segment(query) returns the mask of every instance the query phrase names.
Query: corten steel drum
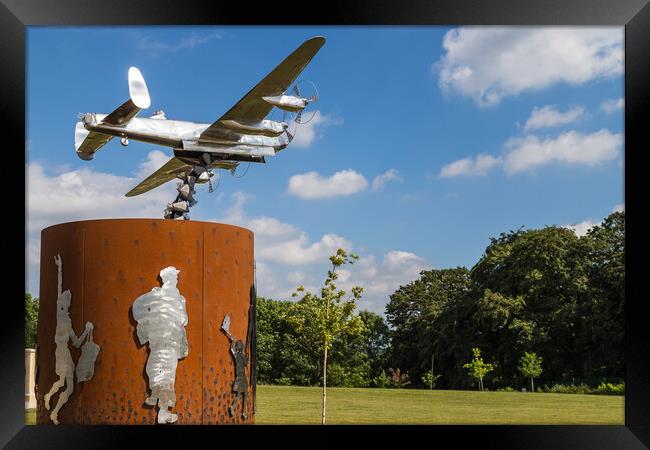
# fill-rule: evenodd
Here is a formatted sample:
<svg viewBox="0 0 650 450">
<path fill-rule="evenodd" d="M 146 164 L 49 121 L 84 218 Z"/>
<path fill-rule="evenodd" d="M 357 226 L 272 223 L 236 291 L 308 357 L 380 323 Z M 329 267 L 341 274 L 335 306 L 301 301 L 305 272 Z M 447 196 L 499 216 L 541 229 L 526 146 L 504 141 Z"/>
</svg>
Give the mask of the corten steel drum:
<svg viewBox="0 0 650 450">
<path fill-rule="evenodd" d="M 225 314 L 230 314 L 230 334 L 247 342 L 251 289 L 254 283 L 253 233 L 245 228 L 209 222 L 147 219 L 84 220 L 44 228 L 41 238 L 40 300 L 36 383 L 38 424 L 51 424 L 50 412 L 56 404 L 59 394 L 52 395 L 49 412 L 44 405 L 44 397 L 58 377 L 55 372 L 55 344 L 57 285 L 57 267 L 53 258 L 58 254 L 62 259 L 63 290 L 71 290 L 72 298 L 69 310 L 75 335 L 80 336 L 87 321 L 94 323 L 93 339 L 101 348 L 95 364 L 93 379 L 78 384 L 75 376 L 74 392 L 58 413 L 60 424 L 156 424 L 157 410 L 143 402 L 150 393 L 145 367 L 149 351 L 148 344 L 140 345 L 131 309 L 135 299 L 161 284 L 159 273 L 164 267 L 173 266 L 179 270 L 177 287 L 186 300 L 188 356 L 178 361 L 175 380 L 176 404 L 170 411 L 178 415 L 177 424 L 211 424 L 254 423 L 254 387 L 250 377 L 251 363 L 246 366 L 246 376 L 249 381 L 246 410 L 248 419 L 241 419 L 241 398 L 232 417 L 228 410 L 234 398 L 232 387 L 235 378 L 234 359 L 230 353 L 230 342 L 221 327 Z M 79 359 L 80 350 L 68 344 L 75 365 Z M 249 360 L 253 357 L 247 345 Z"/>
</svg>

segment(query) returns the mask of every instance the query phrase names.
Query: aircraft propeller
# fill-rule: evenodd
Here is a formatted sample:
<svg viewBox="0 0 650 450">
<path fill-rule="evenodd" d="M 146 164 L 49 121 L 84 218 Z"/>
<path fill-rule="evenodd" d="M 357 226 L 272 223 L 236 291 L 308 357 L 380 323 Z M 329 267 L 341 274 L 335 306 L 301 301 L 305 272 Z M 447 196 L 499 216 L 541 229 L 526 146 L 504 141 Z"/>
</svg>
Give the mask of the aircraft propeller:
<svg viewBox="0 0 650 450">
<path fill-rule="evenodd" d="M 318 101 L 318 92 L 313 82 L 309 81 L 299 81 L 294 85 L 292 90 L 297 97 L 302 98 L 306 101 L 307 105 L 305 109 L 299 111 L 293 119 L 296 123 L 300 124 L 304 124 L 310 122 L 313 118 L 317 110 L 312 108 L 306 115 L 309 118 L 305 119 L 302 114 L 305 112 L 306 108 L 312 105 Z M 310 97 L 304 97 L 300 90 L 300 83 L 307 83 L 311 86 L 313 93 Z"/>
</svg>

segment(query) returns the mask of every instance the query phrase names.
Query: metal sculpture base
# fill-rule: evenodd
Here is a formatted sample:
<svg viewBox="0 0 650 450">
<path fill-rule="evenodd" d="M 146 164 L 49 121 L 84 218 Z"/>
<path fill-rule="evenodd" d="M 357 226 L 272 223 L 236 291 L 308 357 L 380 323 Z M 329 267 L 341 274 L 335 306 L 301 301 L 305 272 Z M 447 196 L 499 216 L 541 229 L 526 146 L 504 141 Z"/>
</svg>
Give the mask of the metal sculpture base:
<svg viewBox="0 0 650 450">
<path fill-rule="evenodd" d="M 190 207 L 195 205 L 198 201 L 193 197 L 196 193 L 194 187 L 196 183 L 202 176 L 207 177 L 207 180 L 210 185 L 209 191 L 212 192 L 212 188 L 210 180 L 212 173 L 210 169 L 202 166 L 193 166 L 192 170 L 188 173 L 182 175 L 181 182 L 177 184 L 177 188 L 178 194 L 175 200 L 171 203 L 169 203 L 164 211 L 164 218 L 176 220 L 189 220 L 189 211 Z"/>
<path fill-rule="evenodd" d="M 237 226 L 193 220 L 167 220 L 159 219 L 106 219 L 63 223 L 43 229 L 41 236 L 41 254 L 38 331 L 38 347 L 36 353 L 35 390 L 37 401 L 37 424 L 52 425 L 51 412 L 62 398 L 57 420 L 63 425 L 156 425 L 162 421 L 168 426 L 197 424 L 251 424 L 255 422 L 254 401 L 254 319 L 254 237 L 251 231 Z M 154 330 L 154 323 L 144 324 L 134 306 L 134 300 L 166 282 L 167 275 L 160 270 L 172 266 L 180 271 L 175 289 L 162 289 L 165 315 L 171 314 L 168 303 L 178 294 L 186 298 L 187 326 L 174 319 L 165 321 L 164 329 L 171 325 L 180 332 L 183 327 L 187 343 L 169 353 L 170 363 L 160 364 L 165 349 L 156 344 L 162 339 L 166 347 L 172 340 L 182 342 L 184 338 Z M 79 334 L 87 320 L 93 323 L 93 341 L 100 346 L 91 380 L 77 384 L 81 377 L 72 380 L 72 364 L 66 372 L 74 387 L 67 400 L 61 391 L 51 394 L 49 411 L 44 397 L 58 380 L 62 360 L 57 352 L 66 354 L 79 367 L 83 358 L 82 349 L 70 344 L 70 329 Z M 228 331 L 249 344 L 249 365 L 238 371 L 233 359 L 229 341 L 219 328 L 225 314 L 233 318 Z M 69 319 L 61 307 L 57 288 L 59 271 L 54 262 L 58 254 L 63 262 L 63 292 L 70 291 Z M 70 320 L 69 327 L 61 333 L 61 319 Z M 231 416 L 229 409 L 238 394 L 235 414 Z M 151 338 L 145 345 L 140 338 L 144 330 Z M 245 410 L 242 405 L 243 385 L 247 385 Z M 245 382 L 239 382 L 237 392 L 232 391 L 237 377 Z M 57 344 L 57 331 L 66 341 Z M 166 372 L 174 385 L 167 387 Z M 155 333 L 165 333 L 164 338 L 156 337 Z M 155 312 L 154 304 L 146 304 L 150 308 Z M 164 372 L 156 375 L 156 367 Z"/>
</svg>

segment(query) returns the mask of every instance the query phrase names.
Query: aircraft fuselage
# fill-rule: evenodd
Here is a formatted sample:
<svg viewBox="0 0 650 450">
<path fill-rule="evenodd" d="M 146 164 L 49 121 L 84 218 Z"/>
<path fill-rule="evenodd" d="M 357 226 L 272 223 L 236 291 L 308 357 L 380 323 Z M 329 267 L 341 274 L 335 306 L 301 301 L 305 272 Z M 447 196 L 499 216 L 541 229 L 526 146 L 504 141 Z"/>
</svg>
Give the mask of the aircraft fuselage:
<svg viewBox="0 0 650 450">
<path fill-rule="evenodd" d="M 153 118 L 134 118 L 124 125 L 117 125 L 101 122 L 108 115 L 91 113 L 83 115 L 82 122 L 85 129 L 106 135 L 134 140 L 173 148 L 175 152 L 188 158 L 194 152 L 199 158 L 202 153 L 209 153 L 215 159 L 225 159 L 241 161 L 264 162 L 264 156 L 272 156 L 290 143 L 283 133 L 286 128 L 286 123 L 266 120 L 255 123 L 242 123 L 227 119 L 222 122 L 225 128 L 221 135 L 207 139 L 199 137 L 212 124 Z"/>
</svg>

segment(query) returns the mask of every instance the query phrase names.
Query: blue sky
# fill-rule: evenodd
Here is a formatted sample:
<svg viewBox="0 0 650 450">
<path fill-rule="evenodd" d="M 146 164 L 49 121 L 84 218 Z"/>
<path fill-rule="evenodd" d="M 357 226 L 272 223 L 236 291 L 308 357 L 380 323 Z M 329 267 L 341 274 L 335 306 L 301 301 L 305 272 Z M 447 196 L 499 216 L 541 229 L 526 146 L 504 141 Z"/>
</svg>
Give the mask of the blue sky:
<svg viewBox="0 0 650 450">
<path fill-rule="evenodd" d="M 328 255 L 341 244 L 361 255 L 359 263 L 342 275 L 342 285 L 362 284 L 367 292 L 360 306 L 380 313 L 394 288 L 413 279 L 423 269 L 474 265 L 493 236 L 510 229 L 574 224 L 579 234 L 623 204 L 623 28 L 281 27 L 167 27 L 55 28 L 29 27 L 27 41 L 27 81 L 28 229 L 26 290 L 38 295 L 39 230 L 54 223 L 101 217 L 161 217 L 165 204 L 175 196 L 173 182 L 134 199 L 122 195 L 165 162 L 172 150 L 132 141 L 127 148 L 113 140 L 90 163 L 76 157 L 73 141 L 77 112 L 108 113 L 128 98 L 127 71 L 131 65 L 141 68 L 153 102 L 143 117 L 163 108 L 168 118 L 212 123 L 304 40 L 320 34 L 328 40 L 300 77 L 314 82 L 319 90 L 318 113 L 313 121 L 299 129 L 294 143 L 263 165 L 252 165 L 242 179 L 223 172 L 218 189 L 211 195 L 201 186 L 191 217 L 195 220 L 213 220 L 247 226 L 256 233 L 259 294 L 285 299 L 299 283 L 315 290 L 322 281 Z"/>
</svg>

